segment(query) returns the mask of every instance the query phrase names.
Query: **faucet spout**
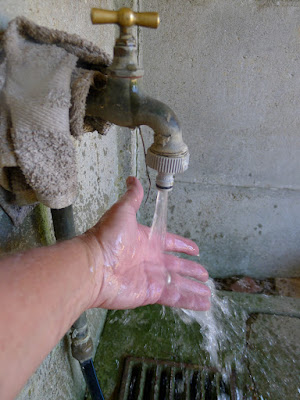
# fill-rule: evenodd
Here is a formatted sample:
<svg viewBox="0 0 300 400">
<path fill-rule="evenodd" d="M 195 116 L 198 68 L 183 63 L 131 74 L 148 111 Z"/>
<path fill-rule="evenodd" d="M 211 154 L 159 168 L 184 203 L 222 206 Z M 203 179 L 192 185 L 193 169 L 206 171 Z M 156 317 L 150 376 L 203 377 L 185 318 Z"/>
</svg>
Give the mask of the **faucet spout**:
<svg viewBox="0 0 300 400">
<path fill-rule="evenodd" d="M 161 189 L 171 190 L 173 186 L 173 175 L 184 172 L 188 167 L 189 159 L 189 154 L 187 145 L 183 142 L 180 124 L 173 110 L 165 104 L 157 100 L 143 94 L 140 88 L 141 84 L 136 77 L 127 78 L 110 76 L 106 86 L 102 91 L 95 91 L 90 93 L 87 102 L 86 111 L 88 115 L 99 117 L 120 126 L 131 128 L 143 125 L 149 126 L 154 132 L 154 142 L 147 151 L 146 162 L 148 166 L 158 172 L 156 182 L 157 186 Z"/>
<path fill-rule="evenodd" d="M 159 189 L 171 190 L 173 186 L 174 174 L 181 173 L 185 171 L 188 167 L 189 159 L 189 154 L 187 145 L 183 142 L 180 124 L 173 110 L 165 104 L 152 98 L 145 96 L 141 96 L 139 100 L 139 105 L 138 110 L 135 116 L 135 123 L 137 126 L 146 125 L 153 129 L 154 133 L 154 142 L 147 151 L 146 162 L 148 166 L 154 169 L 158 172 L 156 179 L 156 184 Z"/>
<path fill-rule="evenodd" d="M 157 28 L 159 21 L 158 14 L 154 13 L 139 14 L 127 9 L 121 9 L 117 13 L 94 9 L 92 13 L 93 23 L 102 23 L 115 22 L 120 25 L 120 36 L 116 41 L 114 49 L 114 60 L 108 71 L 107 85 L 101 90 L 92 89 L 89 94 L 86 107 L 86 114 L 92 116 L 101 118 L 117 125 L 132 128 L 145 124 L 154 130 L 154 142 L 147 151 L 146 162 L 149 167 L 158 171 L 156 183 L 160 189 L 171 190 L 173 186 L 173 175 L 184 171 L 188 168 L 189 158 L 188 148 L 182 139 L 182 132 L 176 115 L 168 106 L 161 102 L 145 95 L 142 90 L 142 82 L 143 70 L 137 66 L 137 48 L 135 39 L 132 34 L 132 25 L 135 24 Z"/>
<path fill-rule="evenodd" d="M 172 109 L 165 104 L 155 99 L 145 96 L 146 97 L 141 96 L 139 100 L 139 106 L 136 114 L 134 120 L 136 126 L 146 125 L 153 129 L 154 133 L 154 142 L 151 147 L 152 151 L 166 157 L 179 157 L 187 153 L 188 149 L 182 138 L 182 131 L 178 120 Z"/>
</svg>

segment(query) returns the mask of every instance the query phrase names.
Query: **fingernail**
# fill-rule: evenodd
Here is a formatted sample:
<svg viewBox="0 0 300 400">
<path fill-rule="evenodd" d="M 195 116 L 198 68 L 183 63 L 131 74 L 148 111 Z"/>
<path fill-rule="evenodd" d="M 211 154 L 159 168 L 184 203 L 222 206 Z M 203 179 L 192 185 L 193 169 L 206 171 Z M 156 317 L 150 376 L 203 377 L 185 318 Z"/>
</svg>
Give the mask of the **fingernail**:
<svg viewBox="0 0 300 400">
<path fill-rule="evenodd" d="M 127 187 L 128 187 L 133 184 L 135 179 L 133 178 L 135 177 L 130 176 L 126 179 L 126 183 Z"/>
<path fill-rule="evenodd" d="M 207 271 L 203 271 L 202 277 L 203 275 L 203 281 L 206 282 L 207 282 L 208 278 L 209 280 L 209 275 Z"/>
<path fill-rule="evenodd" d="M 200 257 L 200 254 L 199 249 L 198 252 L 193 256 L 197 257 Z M 194 247 L 193 250 L 196 250 Z"/>
<path fill-rule="evenodd" d="M 199 293 L 200 295 L 209 296 L 210 298 L 211 294 L 211 291 L 209 287 L 208 287 L 204 284 L 202 284 L 202 286 L 200 290 L 199 289 Z"/>
</svg>

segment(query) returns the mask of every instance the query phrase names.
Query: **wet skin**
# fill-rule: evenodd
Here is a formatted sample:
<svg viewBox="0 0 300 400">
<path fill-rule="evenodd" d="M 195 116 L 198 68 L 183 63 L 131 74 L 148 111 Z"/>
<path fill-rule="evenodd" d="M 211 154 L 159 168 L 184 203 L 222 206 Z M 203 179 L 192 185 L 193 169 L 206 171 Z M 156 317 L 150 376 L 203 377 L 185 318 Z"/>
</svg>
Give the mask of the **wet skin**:
<svg viewBox="0 0 300 400">
<path fill-rule="evenodd" d="M 143 190 L 139 181 L 133 177 L 128 177 L 127 182 L 128 190 L 122 198 L 102 217 L 96 226 L 86 233 L 86 239 L 94 254 L 93 259 L 97 260 L 98 253 L 103 255 L 96 264 L 95 269 L 99 276 L 99 293 L 92 306 L 113 309 L 126 309 L 156 303 L 176 307 L 187 308 L 195 310 L 207 310 L 210 306 L 210 289 L 198 281 L 205 282 L 208 278 L 208 273 L 201 265 L 193 261 L 179 258 L 165 252 L 175 252 L 198 256 L 199 250 L 196 244 L 190 240 L 170 233 L 166 236 L 165 248 L 161 249 L 161 241 L 156 237 L 149 239 L 150 229 L 137 223 L 136 215 L 143 198 Z"/>
</svg>

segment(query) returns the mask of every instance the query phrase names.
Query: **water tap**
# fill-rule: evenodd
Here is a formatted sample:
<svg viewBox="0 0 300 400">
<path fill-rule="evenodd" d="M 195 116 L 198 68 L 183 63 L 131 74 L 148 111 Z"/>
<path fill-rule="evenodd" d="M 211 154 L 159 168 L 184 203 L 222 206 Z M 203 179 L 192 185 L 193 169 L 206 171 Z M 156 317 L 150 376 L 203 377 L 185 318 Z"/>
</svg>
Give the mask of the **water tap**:
<svg viewBox="0 0 300 400">
<path fill-rule="evenodd" d="M 171 190 L 174 182 L 174 174 L 181 173 L 188 169 L 189 157 L 188 149 L 182 138 L 182 133 L 179 122 L 174 112 L 165 104 L 146 95 L 142 89 L 143 70 L 138 66 L 136 41 L 131 28 L 135 25 L 153 28 L 157 28 L 160 22 L 158 13 L 153 12 L 137 13 L 128 8 L 123 8 L 118 11 L 111 11 L 93 8 L 91 15 L 93 24 L 103 24 L 114 23 L 120 26 L 120 35 L 115 42 L 113 62 L 108 69 L 108 79 L 105 87 L 98 90 L 94 89 L 89 93 L 86 110 L 87 115 L 98 117 L 120 126 L 127 127 L 132 129 L 141 125 L 146 125 L 154 130 L 154 142 L 147 151 L 146 162 L 149 167 L 157 171 L 156 184 L 159 189 Z"/>
</svg>

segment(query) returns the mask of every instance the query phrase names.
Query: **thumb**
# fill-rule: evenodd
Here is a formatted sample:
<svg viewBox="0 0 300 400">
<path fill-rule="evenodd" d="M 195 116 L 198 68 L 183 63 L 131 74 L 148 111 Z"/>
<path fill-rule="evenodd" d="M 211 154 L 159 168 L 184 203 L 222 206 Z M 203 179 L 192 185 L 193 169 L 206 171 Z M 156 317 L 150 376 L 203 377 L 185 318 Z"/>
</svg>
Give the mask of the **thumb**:
<svg viewBox="0 0 300 400">
<path fill-rule="evenodd" d="M 126 181 L 127 189 L 126 193 L 123 196 L 120 200 L 120 202 L 124 204 L 125 203 L 130 206 L 135 210 L 136 214 L 139 209 L 144 195 L 143 188 L 139 180 L 133 176 L 129 176 Z"/>
</svg>

